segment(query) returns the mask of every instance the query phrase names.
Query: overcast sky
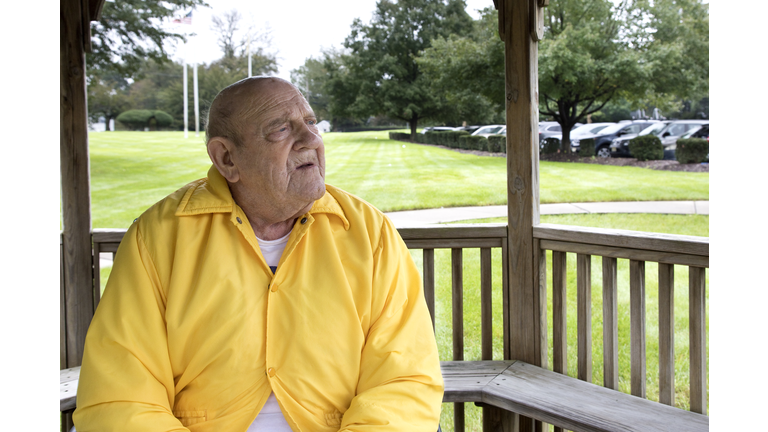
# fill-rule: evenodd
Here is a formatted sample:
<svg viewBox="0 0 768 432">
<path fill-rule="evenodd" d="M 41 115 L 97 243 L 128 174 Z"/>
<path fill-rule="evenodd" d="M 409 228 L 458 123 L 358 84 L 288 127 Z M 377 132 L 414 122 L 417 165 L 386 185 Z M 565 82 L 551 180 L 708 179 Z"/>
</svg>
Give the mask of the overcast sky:
<svg viewBox="0 0 768 432">
<path fill-rule="evenodd" d="M 352 21 L 356 18 L 369 22 L 378 0 L 338 0 L 321 2 L 308 0 L 294 0 L 287 2 L 272 0 L 206 0 L 211 8 L 200 8 L 194 11 L 191 25 L 175 24 L 178 31 L 193 33 L 186 46 L 179 46 L 176 51 L 175 59 L 186 58 L 188 63 L 208 63 L 221 57 L 222 53 L 217 44 L 217 37 L 211 29 L 211 20 L 214 15 L 220 16 L 234 9 L 240 12 L 243 18 L 241 28 L 245 28 L 249 22 L 260 29 L 269 26 L 272 30 L 272 49 L 277 52 L 279 67 L 278 75 L 286 79 L 290 79 L 290 71 L 304 64 L 306 58 L 313 56 L 318 58 L 321 48 L 340 47 L 345 37 L 349 35 Z M 466 0 L 468 13 L 474 18 L 480 17 L 476 10 L 493 6 L 493 0 Z"/>
</svg>

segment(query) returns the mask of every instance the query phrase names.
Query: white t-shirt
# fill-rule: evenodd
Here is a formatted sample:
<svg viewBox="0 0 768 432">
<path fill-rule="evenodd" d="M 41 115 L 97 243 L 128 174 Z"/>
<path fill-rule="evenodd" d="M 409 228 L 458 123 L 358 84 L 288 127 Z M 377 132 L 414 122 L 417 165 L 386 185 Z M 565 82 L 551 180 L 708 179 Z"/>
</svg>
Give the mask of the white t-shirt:
<svg viewBox="0 0 768 432">
<path fill-rule="evenodd" d="M 292 432 L 279 406 L 274 393 L 270 393 L 267 401 L 252 424 L 248 428 L 247 432 Z M 257 238 L 261 252 L 267 263 L 272 269 L 274 273 L 290 236 L 290 232 L 280 239 L 269 241 Z"/>
</svg>

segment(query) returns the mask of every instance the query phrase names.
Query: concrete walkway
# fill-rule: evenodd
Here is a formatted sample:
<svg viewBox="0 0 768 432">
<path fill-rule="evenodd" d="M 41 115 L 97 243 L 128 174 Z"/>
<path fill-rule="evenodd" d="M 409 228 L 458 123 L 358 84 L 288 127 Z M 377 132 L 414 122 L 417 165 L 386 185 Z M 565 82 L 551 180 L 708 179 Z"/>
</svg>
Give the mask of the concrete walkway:
<svg viewBox="0 0 768 432">
<path fill-rule="evenodd" d="M 609 202 L 540 204 L 541 215 L 566 214 L 621 213 L 693 214 L 709 215 L 709 201 L 650 201 L 648 202 Z M 507 215 L 507 208 L 504 204 L 495 206 L 459 207 L 393 212 L 385 213 L 398 228 L 418 226 L 428 224 L 442 223 L 496 217 L 503 217 Z"/>
</svg>

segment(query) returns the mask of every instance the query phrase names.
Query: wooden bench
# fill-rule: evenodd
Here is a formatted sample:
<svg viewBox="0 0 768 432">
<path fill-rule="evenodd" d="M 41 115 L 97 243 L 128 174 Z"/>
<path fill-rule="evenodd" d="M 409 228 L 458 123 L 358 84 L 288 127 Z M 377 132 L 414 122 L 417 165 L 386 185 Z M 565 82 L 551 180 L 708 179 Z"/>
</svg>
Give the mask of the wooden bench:
<svg viewBox="0 0 768 432">
<path fill-rule="evenodd" d="M 440 363 L 445 383 L 444 402 L 472 402 L 493 406 L 574 431 L 708 431 L 709 427 L 709 417 L 622 393 L 547 370 L 519 361 L 451 361 Z M 61 370 L 61 412 L 74 409 L 80 368 Z"/>
</svg>

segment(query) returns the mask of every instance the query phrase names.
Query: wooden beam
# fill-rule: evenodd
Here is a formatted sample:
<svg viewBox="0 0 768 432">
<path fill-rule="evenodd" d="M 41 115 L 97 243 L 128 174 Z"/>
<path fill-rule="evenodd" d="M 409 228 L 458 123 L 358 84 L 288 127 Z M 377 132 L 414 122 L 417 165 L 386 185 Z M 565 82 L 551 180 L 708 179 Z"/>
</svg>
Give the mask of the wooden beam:
<svg viewBox="0 0 768 432">
<path fill-rule="evenodd" d="M 67 367 L 77 366 L 81 363 L 86 332 L 94 312 L 93 297 L 90 202 L 88 145 L 87 136 L 87 118 L 83 14 L 81 0 L 61 0 L 60 7 L 60 143 L 63 234 L 63 271 L 66 324 Z"/>
</svg>

